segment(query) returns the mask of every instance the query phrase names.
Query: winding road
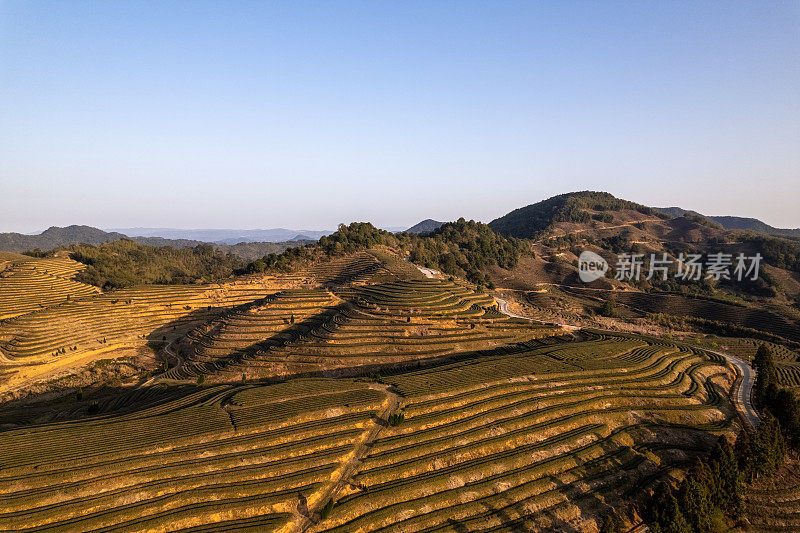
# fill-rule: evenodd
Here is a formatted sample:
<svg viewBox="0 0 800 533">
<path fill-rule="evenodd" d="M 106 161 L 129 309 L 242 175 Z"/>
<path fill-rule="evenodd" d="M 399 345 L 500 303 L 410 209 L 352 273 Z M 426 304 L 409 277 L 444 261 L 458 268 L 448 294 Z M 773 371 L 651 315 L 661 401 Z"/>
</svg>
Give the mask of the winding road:
<svg viewBox="0 0 800 533">
<path fill-rule="evenodd" d="M 758 413 L 752 404 L 752 392 L 754 387 L 755 373 L 750 365 L 739 359 L 722 352 L 713 351 L 704 349 L 704 350 L 724 357 L 732 367 L 733 366 L 742 379 L 737 384 L 735 398 L 735 405 L 746 421 L 750 424 L 751 428 L 756 428 L 761 420 Z"/>
</svg>

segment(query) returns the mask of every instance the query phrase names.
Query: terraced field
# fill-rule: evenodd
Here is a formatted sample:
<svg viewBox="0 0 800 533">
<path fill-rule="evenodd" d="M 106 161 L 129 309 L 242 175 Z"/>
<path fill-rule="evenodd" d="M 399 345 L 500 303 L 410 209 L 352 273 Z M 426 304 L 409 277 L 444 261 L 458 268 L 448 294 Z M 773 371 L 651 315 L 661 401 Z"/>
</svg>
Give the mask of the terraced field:
<svg viewBox="0 0 800 533">
<path fill-rule="evenodd" d="M 81 300 L 68 302 L 61 305 L 25 315 L 6 322 L 0 328 L 0 346 L 7 358 L 31 361 L 54 354 L 59 350 L 72 348 L 76 346 L 80 349 L 95 348 L 104 343 L 115 343 L 127 338 L 149 334 L 165 324 L 175 325 L 194 322 L 206 318 L 217 308 L 251 301 L 266 296 L 276 290 L 263 283 L 239 283 L 239 284 L 204 286 L 150 286 L 122 290 Z"/>
<path fill-rule="evenodd" d="M 633 337 L 584 333 L 581 340 L 547 339 L 430 368 L 383 377 L 390 385 L 347 379 L 297 379 L 274 385 L 223 385 L 192 389 L 149 387 L 103 402 L 96 417 L 0 432 L 0 530 L 35 531 L 371 531 L 387 528 L 398 531 L 548 530 L 557 526 L 585 529 L 623 495 L 640 494 L 651 484 L 711 447 L 717 435 L 730 429 L 734 416 L 724 395 L 733 373 L 719 360 L 680 346 Z M 324 520 L 319 516 L 331 498 L 335 503 Z"/>
<path fill-rule="evenodd" d="M 358 253 L 280 276 L 255 275 L 215 285 L 151 286 L 72 298 L 0 322 L 0 388 L 8 392 L 38 369 L 74 365 L 88 355 L 148 342 L 180 360 L 179 365 L 140 386 L 100 394 L 97 404 L 70 404 L 55 423 L 34 424 L 31 417 L 4 412 L 0 451 L 0 531 L 270 531 L 293 532 L 591 530 L 613 505 L 648 494 L 647 489 L 711 448 L 719 434 L 735 431 L 737 417 L 728 397 L 735 375 L 722 357 L 657 339 L 587 330 L 572 332 L 499 313 L 494 297 L 462 282 L 405 276 L 399 257 L 391 270 L 376 254 Z M 200 377 L 212 384 L 202 387 L 180 381 Z M 790 352 L 781 364 L 792 365 Z"/>
<path fill-rule="evenodd" d="M 334 313 L 334 307 L 342 301 L 326 290 L 298 290 L 281 291 L 256 303 L 240 306 L 225 315 L 190 332 L 179 348 L 179 354 L 186 359 L 183 368 L 176 369 L 167 376 L 177 378 L 211 373 L 229 366 L 258 351 L 267 350 L 273 346 L 279 346 L 320 325 Z"/>
<path fill-rule="evenodd" d="M 173 338 L 198 325 L 218 317 L 226 308 L 252 302 L 273 294 L 281 288 L 297 283 L 294 279 L 262 277 L 222 284 L 206 285 L 173 285 L 145 286 L 74 300 L 0 322 L 0 391 L 8 391 L 59 368 L 68 368 L 79 362 L 120 348 L 142 346 L 151 341 L 159 342 L 165 337 Z"/>
<path fill-rule="evenodd" d="M 698 299 L 671 294 L 610 291 L 594 291 L 593 296 L 611 300 L 619 304 L 647 313 L 664 313 L 679 316 L 704 318 L 732 324 L 737 326 L 770 333 L 796 343 L 800 341 L 800 323 L 763 309 L 723 303 L 718 301 Z"/>
<path fill-rule="evenodd" d="M 787 532 L 800 530 L 800 468 L 795 457 L 780 469 L 774 479 L 768 481 L 764 480 L 757 482 L 755 486 L 749 487 L 744 496 L 746 512 L 751 525 L 749 530 L 753 531 L 776 532 Z"/>
<path fill-rule="evenodd" d="M 770 342 L 759 339 L 745 338 L 718 337 L 716 340 L 719 346 L 727 352 L 749 361 L 754 357 L 759 347 L 763 345 L 769 348 L 777 361 L 783 363 L 791 363 L 800 361 L 800 352 L 789 348 L 783 345 Z"/>
<path fill-rule="evenodd" d="M 0 320 L 25 314 L 36 310 L 63 303 L 69 300 L 95 295 L 101 292 L 96 288 L 71 279 L 86 266 L 66 258 L 58 258 L 46 259 L 26 258 L 8 262 L 0 273 Z"/>
<path fill-rule="evenodd" d="M 388 277 L 394 277 L 390 271 L 373 255 L 367 252 L 358 252 L 354 254 L 316 263 L 301 272 L 318 283 L 328 285 L 361 284 L 371 282 Z"/>
<path fill-rule="evenodd" d="M 495 357 L 402 375 L 391 380 L 403 398 L 404 423 L 381 433 L 348 488 L 340 493 L 332 515 L 312 527 L 312 531 L 373 531 L 385 528 L 402 531 L 488 531 L 548 530 L 559 527 L 585 529 L 622 494 L 635 494 L 714 443 L 708 436 L 731 428 L 731 409 L 720 393 L 727 388 L 732 374 L 720 361 L 676 346 L 631 339 L 607 338 L 572 344 L 545 346 L 520 355 Z"/>
<path fill-rule="evenodd" d="M 552 335 L 558 328 L 534 325 L 526 320 L 509 318 L 491 309 L 494 304 L 492 297 L 453 282 L 436 280 L 417 280 L 358 286 L 336 290 L 335 294 L 325 290 L 284 291 L 256 305 L 243 306 L 190 333 L 178 351 L 188 362 L 164 376 L 179 380 L 224 369 L 231 374 L 263 377 L 316 371 L 329 369 L 405 363 L 517 344 Z"/>
<path fill-rule="evenodd" d="M 266 387 L 212 387 L 126 414 L 0 433 L 0 529 L 20 531 L 110 531 L 180 530 L 184 531 L 287 530 L 311 509 L 318 508 L 349 462 L 376 429 L 380 419 L 393 405 L 393 395 L 383 388 L 350 381 L 296 381 L 289 384 Z"/>
</svg>

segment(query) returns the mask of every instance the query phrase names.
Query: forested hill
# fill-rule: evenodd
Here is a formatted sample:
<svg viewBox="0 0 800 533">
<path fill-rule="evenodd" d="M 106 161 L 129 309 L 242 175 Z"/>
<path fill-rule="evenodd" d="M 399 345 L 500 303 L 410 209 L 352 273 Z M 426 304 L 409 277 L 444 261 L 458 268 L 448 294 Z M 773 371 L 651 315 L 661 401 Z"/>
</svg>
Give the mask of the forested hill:
<svg viewBox="0 0 800 533">
<path fill-rule="evenodd" d="M 583 191 L 559 195 L 515 210 L 490 222 L 489 227 L 502 235 L 519 238 L 539 238 L 558 223 L 574 223 L 579 224 L 589 222 L 593 219 L 609 224 L 615 220 L 613 213 L 634 212 L 654 218 L 673 218 L 649 207 L 617 198 L 606 192 Z"/>
<path fill-rule="evenodd" d="M 287 250 L 281 254 L 270 254 L 247 265 L 250 272 L 263 272 L 269 270 L 290 270 L 300 264 L 307 263 L 321 256 L 334 257 L 377 246 L 387 246 L 416 263 L 455 276 L 463 277 L 474 283 L 493 285 L 487 274 L 488 267 L 497 266 L 508 269 L 514 267 L 522 254 L 532 254 L 529 242 L 501 236 L 485 224 L 462 218 L 455 222 L 445 223 L 432 232 L 423 234 L 405 233 L 396 234 L 375 228 L 372 224 L 358 222 L 340 226 L 335 233 L 323 237 L 315 244 Z"/>
</svg>

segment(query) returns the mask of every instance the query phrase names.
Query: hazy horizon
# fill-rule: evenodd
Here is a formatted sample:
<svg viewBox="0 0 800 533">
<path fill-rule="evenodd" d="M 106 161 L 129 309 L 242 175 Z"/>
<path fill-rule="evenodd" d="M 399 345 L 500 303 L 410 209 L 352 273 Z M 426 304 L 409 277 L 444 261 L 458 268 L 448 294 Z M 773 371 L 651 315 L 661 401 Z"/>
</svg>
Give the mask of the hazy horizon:
<svg viewBox="0 0 800 533">
<path fill-rule="evenodd" d="M 800 2 L 484 3 L 455 1 L 434 3 L 206 3 L 2 2 L 0 15 L 0 231 L 34 232 L 53 226 L 204 228 L 335 228 L 339 222 L 368 221 L 383 227 L 408 227 L 424 219 L 453 220 L 461 216 L 487 222 L 514 209 L 569 191 L 600 190 L 649 206 L 689 208 L 708 215 L 753 217 L 779 228 L 800 228 Z"/>
<path fill-rule="evenodd" d="M 432 217 L 427 217 L 406 224 L 392 225 L 384 225 L 376 224 L 369 220 L 345 220 L 328 227 L 290 227 L 286 226 L 236 227 L 232 226 L 224 227 L 148 226 L 128 226 L 124 227 L 106 226 L 92 226 L 107 232 L 123 232 L 127 230 L 168 230 L 191 231 L 248 231 L 285 230 L 301 232 L 334 231 L 340 223 L 348 224 L 352 222 L 369 222 L 382 229 L 393 231 L 410 228 L 418 223 L 428 219 L 436 220 L 442 222 L 456 221 L 459 217 L 448 219 Z M 746 214 L 726 213 L 705 213 L 700 210 L 680 205 L 652 205 L 648 207 L 662 208 L 679 207 L 691 211 L 696 211 L 706 216 L 714 217 L 727 216 L 747 218 L 754 218 L 766 223 L 778 229 L 800 229 L 800 226 L 777 226 L 762 218 L 750 216 Z M 13 231 L 24 234 L 38 234 L 54 226 L 52 224 L 45 227 L 27 231 L 7 230 L 0 228 L 0 232 Z M 481 220 L 461 215 L 466 219 L 471 219 L 486 223 L 506 214 L 505 212 L 489 219 Z M 91 226 L 90 224 L 84 224 L 77 222 L 60 226 L 79 225 Z M 524 204 L 517 207 L 523 207 L 531 204 Z"/>
</svg>

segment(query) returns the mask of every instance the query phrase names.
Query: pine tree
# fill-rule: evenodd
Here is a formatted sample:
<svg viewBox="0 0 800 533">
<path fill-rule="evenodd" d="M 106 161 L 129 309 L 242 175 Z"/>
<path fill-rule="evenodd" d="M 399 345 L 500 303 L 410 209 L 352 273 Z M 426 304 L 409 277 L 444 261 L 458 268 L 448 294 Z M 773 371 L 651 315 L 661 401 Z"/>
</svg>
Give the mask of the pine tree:
<svg viewBox="0 0 800 533">
<path fill-rule="evenodd" d="M 796 396 L 793 391 L 789 389 L 781 388 L 775 395 L 775 399 L 770 408 L 780 423 L 781 427 L 785 430 L 790 439 L 794 442 L 800 442 L 800 405 Z"/>
<path fill-rule="evenodd" d="M 619 525 L 614 515 L 607 515 L 604 520 L 599 533 L 618 533 L 619 529 Z"/>
<path fill-rule="evenodd" d="M 711 517 L 713 510 L 711 499 L 707 484 L 708 478 L 708 468 L 702 461 L 698 461 L 690 471 L 682 484 L 679 492 L 678 501 L 684 516 L 695 532 L 702 533 L 710 531 L 711 527 Z"/>
<path fill-rule="evenodd" d="M 666 533 L 693 533 L 692 527 L 682 511 L 678 500 L 671 490 L 667 496 L 666 505 L 663 515 L 662 530 Z"/>
<path fill-rule="evenodd" d="M 765 476 L 770 476 L 775 472 L 782 462 L 785 451 L 785 445 L 779 422 L 768 412 L 766 412 L 757 430 L 753 436 L 751 443 L 751 471 L 756 477 Z"/>
<path fill-rule="evenodd" d="M 778 392 L 777 381 L 777 373 L 772 352 L 767 346 L 762 344 L 759 347 L 753 360 L 753 367 L 756 371 L 756 390 L 755 398 L 758 405 L 765 407 L 774 404 Z"/>
<path fill-rule="evenodd" d="M 712 501 L 721 509 L 735 516 L 739 514 L 742 508 L 741 477 L 738 462 L 733 448 L 723 435 L 717 442 L 710 456 L 710 461 L 713 467 L 716 484 L 715 491 L 712 492 Z"/>
</svg>

